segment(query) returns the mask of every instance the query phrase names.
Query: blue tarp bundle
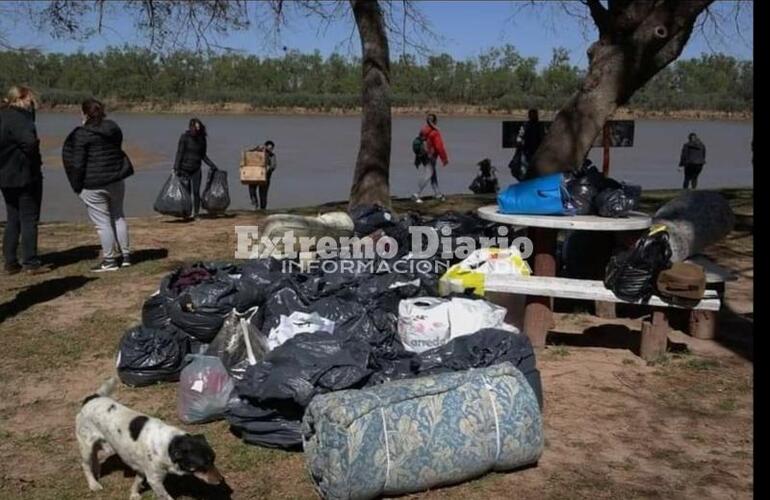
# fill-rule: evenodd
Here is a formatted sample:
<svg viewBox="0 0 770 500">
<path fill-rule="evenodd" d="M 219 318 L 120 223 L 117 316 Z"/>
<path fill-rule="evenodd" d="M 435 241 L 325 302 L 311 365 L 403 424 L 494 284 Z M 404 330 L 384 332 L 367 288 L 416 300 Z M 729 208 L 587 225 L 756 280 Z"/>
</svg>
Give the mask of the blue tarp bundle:
<svg viewBox="0 0 770 500">
<path fill-rule="evenodd" d="M 384 495 L 399 495 L 464 481 L 491 471 L 504 471 L 535 463 L 541 455 L 544 444 L 542 418 L 536 396 L 523 374 L 511 364 L 507 362 L 490 367 L 391 382 L 363 390 L 348 390 L 316 396 L 308 407 L 302 425 L 305 456 L 313 480 L 322 497 L 328 499 L 369 499 Z"/>
<path fill-rule="evenodd" d="M 497 200 L 500 214 L 521 214 L 544 215 L 573 214 L 575 210 L 568 192 L 567 192 L 563 174 L 557 173 L 513 184 L 498 194 Z"/>
</svg>

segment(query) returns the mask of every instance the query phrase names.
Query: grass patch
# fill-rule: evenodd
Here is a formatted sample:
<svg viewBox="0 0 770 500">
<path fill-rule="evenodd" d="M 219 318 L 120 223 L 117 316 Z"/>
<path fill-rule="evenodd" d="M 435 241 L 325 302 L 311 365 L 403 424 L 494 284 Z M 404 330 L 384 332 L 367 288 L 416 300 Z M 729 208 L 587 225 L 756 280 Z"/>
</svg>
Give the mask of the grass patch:
<svg viewBox="0 0 770 500">
<path fill-rule="evenodd" d="M 725 398 L 727 399 L 720 400 L 717 406 L 720 411 L 729 412 L 733 412 L 738 408 L 737 401 L 733 398 Z"/>
<path fill-rule="evenodd" d="M 557 345 L 555 346 L 550 346 L 546 351 L 550 356 L 558 359 L 566 357 L 570 355 L 570 352 L 566 346 Z"/>
<path fill-rule="evenodd" d="M 683 363 L 684 368 L 697 371 L 709 371 L 719 367 L 720 365 L 718 361 L 713 359 L 696 357 L 691 357 Z"/>
</svg>

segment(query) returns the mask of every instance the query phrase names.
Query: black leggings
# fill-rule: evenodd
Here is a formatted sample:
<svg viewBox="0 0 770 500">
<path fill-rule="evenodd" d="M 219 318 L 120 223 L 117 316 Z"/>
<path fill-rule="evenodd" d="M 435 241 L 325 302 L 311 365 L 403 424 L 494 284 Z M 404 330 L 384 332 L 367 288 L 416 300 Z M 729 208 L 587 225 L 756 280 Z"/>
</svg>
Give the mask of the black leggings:
<svg viewBox="0 0 770 500">
<path fill-rule="evenodd" d="M 39 262 L 37 244 L 40 213 L 42 197 L 42 177 L 36 181 L 26 186 L 18 188 L 2 188 L 2 192 L 6 206 L 7 222 L 5 228 L 3 240 L 3 253 L 6 266 L 18 264 L 17 250 L 21 238 L 22 248 L 21 265 L 34 265 Z"/>
<path fill-rule="evenodd" d="M 691 185 L 693 189 L 697 189 L 697 183 L 698 177 L 703 169 L 703 165 L 689 164 L 685 166 L 684 174 L 683 189 L 688 189 L 688 185 L 692 184 Z"/>
<path fill-rule="evenodd" d="M 178 175 L 184 177 L 184 181 L 188 184 L 193 201 L 193 217 L 197 216 L 199 213 L 201 203 L 200 190 L 202 175 L 201 169 L 199 169 L 193 173 L 182 172 Z"/>
</svg>

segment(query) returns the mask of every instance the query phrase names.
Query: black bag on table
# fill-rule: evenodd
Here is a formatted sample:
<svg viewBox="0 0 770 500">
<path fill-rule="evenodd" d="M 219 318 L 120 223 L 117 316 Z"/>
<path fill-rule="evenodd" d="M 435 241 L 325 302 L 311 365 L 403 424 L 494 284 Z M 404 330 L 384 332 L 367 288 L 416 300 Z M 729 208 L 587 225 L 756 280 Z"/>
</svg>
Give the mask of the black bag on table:
<svg viewBox="0 0 770 500">
<path fill-rule="evenodd" d="M 161 214 L 179 217 L 191 217 L 193 206 L 188 181 L 179 177 L 176 173 L 172 173 L 164 184 L 154 203 L 153 210 Z"/>
<path fill-rule="evenodd" d="M 230 199 L 227 178 L 227 172 L 220 170 L 210 170 L 206 184 L 201 199 L 203 208 L 212 214 L 216 214 L 223 213 L 229 207 Z"/>
<path fill-rule="evenodd" d="M 652 227 L 649 233 L 638 240 L 633 249 L 613 256 L 607 266 L 604 282 L 605 286 L 609 289 L 619 298 L 630 302 L 647 301 L 655 291 L 655 285 L 659 273 L 671 266 L 671 249 L 669 245 L 669 235 L 663 226 Z"/>
<path fill-rule="evenodd" d="M 626 216 L 637 207 L 641 193 L 641 188 L 638 186 L 627 185 L 623 184 L 618 188 L 607 188 L 598 193 L 594 199 L 597 212 L 600 216 L 617 218 Z"/>
</svg>

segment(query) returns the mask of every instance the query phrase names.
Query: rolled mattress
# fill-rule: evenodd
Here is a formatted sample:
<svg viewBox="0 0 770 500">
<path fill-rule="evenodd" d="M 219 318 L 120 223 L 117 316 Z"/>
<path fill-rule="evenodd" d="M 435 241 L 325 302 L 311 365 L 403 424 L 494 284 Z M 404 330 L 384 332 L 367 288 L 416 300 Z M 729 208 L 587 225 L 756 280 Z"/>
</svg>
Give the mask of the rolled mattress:
<svg viewBox="0 0 770 500">
<path fill-rule="evenodd" d="M 316 396 L 307 408 L 302 424 L 304 452 L 309 471 L 320 495 L 327 499 L 369 499 L 384 495 L 399 495 L 464 481 L 492 471 L 504 471 L 535 463 L 541 455 L 544 444 L 542 419 L 536 395 L 522 373 L 509 362 L 490 367 L 391 382 L 367 389 L 340 391 Z"/>
</svg>

